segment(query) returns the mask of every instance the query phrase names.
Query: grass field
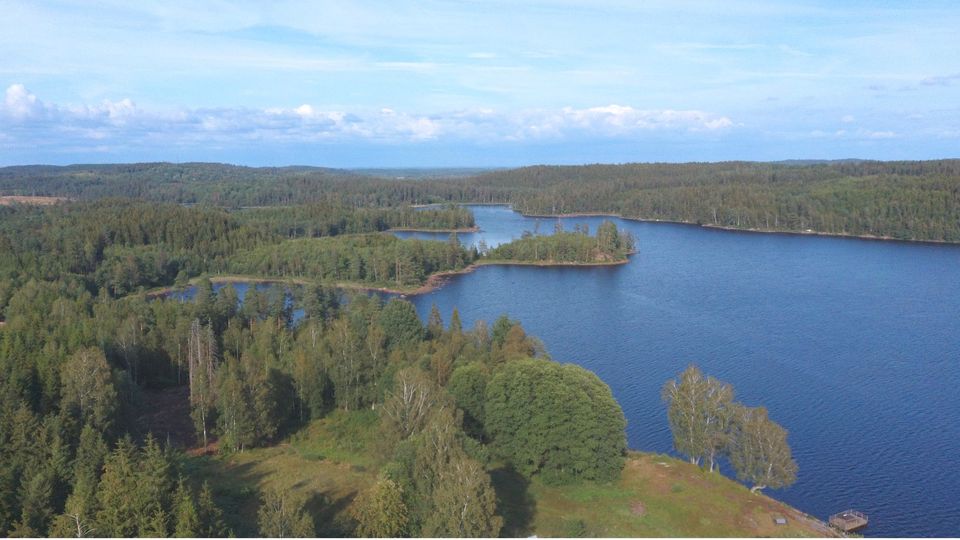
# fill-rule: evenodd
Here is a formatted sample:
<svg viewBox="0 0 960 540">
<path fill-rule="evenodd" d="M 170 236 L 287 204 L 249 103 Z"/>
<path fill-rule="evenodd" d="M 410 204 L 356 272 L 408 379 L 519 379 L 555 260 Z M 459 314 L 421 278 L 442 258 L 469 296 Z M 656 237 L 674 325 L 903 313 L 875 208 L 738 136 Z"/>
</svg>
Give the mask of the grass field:
<svg viewBox="0 0 960 540">
<path fill-rule="evenodd" d="M 716 473 L 708 473 L 690 464 L 663 455 L 631 452 L 620 481 L 603 485 L 590 482 L 565 486 L 547 486 L 535 479 L 531 482 L 506 467 L 490 471 L 498 494 L 498 512 L 506 519 L 502 536 L 687 537 L 834 536 L 824 524 L 761 494 L 752 494 L 747 488 Z M 354 527 L 346 510 L 355 495 L 374 482 L 384 449 L 378 448 L 377 418 L 374 411 L 338 412 L 310 424 L 282 444 L 271 448 L 250 450 L 230 456 L 190 458 L 189 467 L 201 468 L 211 479 L 215 495 L 237 537 L 257 535 L 256 517 L 260 490 L 269 486 L 280 487 L 307 501 L 307 507 L 315 519 L 318 536 L 348 536 Z M 787 525 L 775 525 L 776 516 L 787 517 Z"/>
</svg>

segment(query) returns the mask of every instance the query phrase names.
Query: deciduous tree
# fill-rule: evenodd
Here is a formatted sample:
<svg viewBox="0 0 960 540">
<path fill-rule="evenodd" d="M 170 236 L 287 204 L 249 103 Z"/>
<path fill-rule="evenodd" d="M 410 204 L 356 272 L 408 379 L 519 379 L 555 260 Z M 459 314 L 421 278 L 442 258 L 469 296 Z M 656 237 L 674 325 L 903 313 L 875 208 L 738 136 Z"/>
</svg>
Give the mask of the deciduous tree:
<svg viewBox="0 0 960 540">
<path fill-rule="evenodd" d="M 796 480 L 798 467 L 792 456 L 787 440 L 787 431 L 777 423 L 769 419 L 767 411 L 764 407 L 755 408 L 739 407 L 735 423 L 735 429 L 730 452 L 730 460 L 739 479 L 753 484 L 751 491 L 755 492 L 767 487 L 778 488 L 789 486 Z"/>
</svg>

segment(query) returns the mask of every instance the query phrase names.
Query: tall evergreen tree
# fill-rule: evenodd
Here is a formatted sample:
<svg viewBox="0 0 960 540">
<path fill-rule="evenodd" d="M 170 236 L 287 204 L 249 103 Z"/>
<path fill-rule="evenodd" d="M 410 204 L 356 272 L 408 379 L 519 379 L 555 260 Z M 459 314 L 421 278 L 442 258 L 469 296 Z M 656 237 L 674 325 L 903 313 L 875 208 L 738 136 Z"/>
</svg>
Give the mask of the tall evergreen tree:
<svg viewBox="0 0 960 540">
<path fill-rule="evenodd" d="M 208 482 L 204 481 L 199 496 L 197 505 L 200 530 L 199 536 L 209 538 L 230 536 L 230 533 L 223 520 L 223 512 L 216 504 L 213 497 L 213 494 Z"/>
<path fill-rule="evenodd" d="M 138 497 L 134 496 L 138 492 L 137 457 L 136 449 L 128 438 L 120 440 L 105 461 L 103 472 L 97 491 L 97 503 L 98 511 L 96 517 L 97 528 L 96 535 L 106 537 L 122 537 L 133 536 L 138 533 Z"/>
<path fill-rule="evenodd" d="M 195 500 L 191 491 L 184 481 L 183 477 L 180 477 L 173 497 L 174 505 L 174 537 L 183 538 L 200 537 L 201 528 Z"/>
<path fill-rule="evenodd" d="M 444 325 L 438 308 L 435 302 L 433 303 L 428 317 L 427 328 L 427 336 L 431 339 L 439 339 L 444 334 Z"/>
</svg>

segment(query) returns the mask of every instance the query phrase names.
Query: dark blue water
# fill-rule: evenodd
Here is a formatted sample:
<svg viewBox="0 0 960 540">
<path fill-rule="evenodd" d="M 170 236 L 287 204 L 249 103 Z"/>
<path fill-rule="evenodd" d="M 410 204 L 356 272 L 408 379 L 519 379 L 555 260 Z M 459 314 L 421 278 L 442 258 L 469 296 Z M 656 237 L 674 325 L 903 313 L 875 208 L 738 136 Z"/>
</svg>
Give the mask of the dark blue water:
<svg viewBox="0 0 960 540">
<path fill-rule="evenodd" d="M 636 236 L 640 252 L 627 265 L 595 268 L 484 267 L 453 279 L 439 290 L 412 299 L 423 318 L 435 302 L 446 318 L 456 306 L 466 326 L 507 313 L 544 341 L 553 359 L 580 365 L 597 373 L 612 389 L 628 419 L 628 438 L 631 448 L 665 453 L 672 449 L 660 387 L 693 362 L 707 373 L 734 385 L 741 402 L 768 407 L 771 417 L 790 431 L 789 441 L 800 470 L 795 486 L 768 493 L 820 518 L 853 507 L 871 516 L 867 536 L 960 536 L 960 247 L 801 236 L 734 233 L 688 226 L 617 221 Z M 483 239 L 492 246 L 519 236 L 525 230 L 551 233 L 556 219 L 528 220 L 504 207 L 472 207 L 482 232 L 459 236 L 466 245 Z M 566 229 L 583 222 L 595 231 L 602 218 L 564 218 Z M 400 236 L 445 239 L 446 235 L 404 233 Z"/>
<path fill-rule="evenodd" d="M 186 287 L 172 290 L 164 296 L 183 302 L 193 301 L 192 300 L 196 294 L 196 286 L 191 285 Z M 250 283 L 242 282 L 231 283 L 237 292 L 238 302 L 238 306 L 242 304 L 251 285 Z M 268 282 L 255 283 L 256 291 L 263 293 L 269 293 L 272 288 L 275 284 Z M 303 319 L 305 315 L 303 308 L 296 307 L 292 312 L 291 322 L 296 323 Z M 293 307 L 295 303 L 291 290 L 285 291 L 285 305 L 288 307 Z M 212 284 L 214 292 L 218 292 L 229 283 L 223 282 L 216 282 Z"/>
</svg>

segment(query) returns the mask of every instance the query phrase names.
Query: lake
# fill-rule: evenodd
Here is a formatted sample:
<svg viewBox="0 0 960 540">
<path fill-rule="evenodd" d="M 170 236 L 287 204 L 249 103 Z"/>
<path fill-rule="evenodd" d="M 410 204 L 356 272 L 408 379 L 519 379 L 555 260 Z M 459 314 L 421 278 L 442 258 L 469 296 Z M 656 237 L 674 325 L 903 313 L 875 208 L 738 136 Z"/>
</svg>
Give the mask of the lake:
<svg viewBox="0 0 960 540">
<path fill-rule="evenodd" d="M 446 320 L 456 306 L 466 326 L 507 313 L 544 342 L 554 360 L 576 363 L 595 372 L 611 387 L 628 420 L 628 444 L 637 450 L 671 452 L 671 439 L 660 391 L 664 382 L 695 362 L 704 372 L 732 384 L 742 403 L 767 406 L 771 418 L 789 430 L 789 442 L 800 468 L 797 483 L 787 489 L 766 492 L 818 518 L 853 507 L 871 517 L 865 536 L 960 536 L 960 270 L 960 247 L 807 236 L 729 232 L 684 225 L 614 220 L 636 237 L 639 251 L 625 266 L 578 268 L 488 267 L 452 279 L 437 291 L 411 298 L 424 320 L 435 302 Z M 490 247 L 517 237 L 525 230 L 552 233 L 556 219 L 527 219 L 505 207 L 473 206 L 480 232 L 459 235 L 466 245 L 483 239 Z M 594 231 L 604 218 L 563 218 L 567 231 L 580 222 Z M 396 233 L 403 237 L 447 239 L 448 234 Z"/>
</svg>

